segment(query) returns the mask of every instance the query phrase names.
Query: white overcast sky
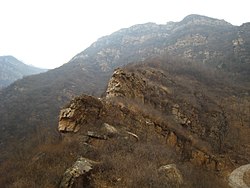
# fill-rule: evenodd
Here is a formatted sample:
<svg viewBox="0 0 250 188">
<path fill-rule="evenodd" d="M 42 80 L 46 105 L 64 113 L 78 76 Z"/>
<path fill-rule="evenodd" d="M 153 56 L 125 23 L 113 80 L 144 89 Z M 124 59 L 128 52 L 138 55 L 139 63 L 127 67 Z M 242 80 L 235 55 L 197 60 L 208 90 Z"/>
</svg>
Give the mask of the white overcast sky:
<svg viewBox="0 0 250 188">
<path fill-rule="evenodd" d="M 171 21 L 179 21 L 189 14 L 199 14 L 225 20 L 235 25 L 240 25 L 246 22 L 250 22 L 250 0 L 0 0 L 0 55 L 12 55 L 25 63 L 45 68 L 54 68 L 68 62 L 73 56 L 82 51 L 99 38 L 122 28 L 125 28 L 137 24 L 149 22 L 164 23 Z"/>
</svg>

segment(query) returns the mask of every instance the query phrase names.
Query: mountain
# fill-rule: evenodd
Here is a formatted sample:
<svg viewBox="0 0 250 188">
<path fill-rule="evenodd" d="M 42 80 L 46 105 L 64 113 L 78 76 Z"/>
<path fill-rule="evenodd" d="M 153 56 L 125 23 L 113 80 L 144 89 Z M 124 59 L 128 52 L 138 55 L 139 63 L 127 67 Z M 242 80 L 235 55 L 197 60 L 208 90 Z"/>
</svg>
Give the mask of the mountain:
<svg viewBox="0 0 250 188">
<path fill-rule="evenodd" d="M 105 87 L 109 77 L 111 76 L 113 69 L 130 63 L 144 60 L 151 57 L 167 53 L 172 55 L 181 57 L 198 62 L 210 64 L 224 70 L 233 72 L 236 79 L 239 74 L 243 82 L 249 80 L 249 61 L 250 53 L 249 49 L 250 39 L 249 35 L 250 24 L 246 23 L 239 27 L 231 25 L 223 20 L 219 20 L 203 16 L 195 15 L 191 15 L 178 22 L 171 22 L 164 25 L 159 25 L 151 23 L 136 25 L 126 29 L 122 29 L 108 36 L 103 37 L 94 43 L 88 48 L 74 57 L 70 62 L 58 68 L 39 75 L 28 77 L 18 81 L 4 90 L 0 96 L 0 116 L 2 130 L 2 134 L 7 135 L 14 133 L 13 130 L 18 130 L 26 134 L 26 128 L 33 129 L 37 126 L 52 126 L 52 122 L 56 125 L 56 117 L 60 107 L 68 101 L 74 96 L 84 93 L 99 96 L 105 91 Z"/>
<path fill-rule="evenodd" d="M 107 83 L 115 68 L 166 54 L 207 65 L 231 74 L 233 83 L 240 81 L 242 86 L 249 86 L 250 61 L 250 24 L 246 23 L 241 26 L 234 26 L 225 21 L 198 15 L 191 15 L 178 22 L 170 22 L 164 25 L 160 25 L 153 23 L 139 24 L 126 29 L 122 29 L 108 36 L 103 37 L 96 41 L 87 49 L 73 57 L 71 61 L 64 65 L 56 69 L 37 75 L 29 76 L 15 82 L 11 85 L 0 92 L 0 118 L 1 126 L 0 141 L 2 145 L 8 144 L 8 140 L 14 140 L 18 138 L 24 141 L 30 140 L 27 135 L 40 132 L 44 128 L 56 129 L 58 113 L 61 107 L 73 97 L 83 93 L 95 96 L 101 96 L 105 91 Z"/>
<path fill-rule="evenodd" d="M 29 75 L 41 73 L 47 71 L 44 69 L 42 69 L 27 65 L 23 63 L 14 57 L 12 56 L 0 56 L 0 89 L 4 87 L 6 87 L 15 81 Z"/>
<path fill-rule="evenodd" d="M 171 22 L 164 25 L 158 25 L 154 23 L 149 23 L 133 26 L 129 28 L 120 30 L 109 36 L 104 37 L 100 39 L 84 51 L 73 58 L 71 62 L 84 62 L 84 64 L 95 66 L 104 71 L 112 70 L 115 67 L 139 60 L 144 60 L 149 57 L 166 53 L 186 58 L 205 63 L 212 63 L 220 67 L 225 66 L 229 69 L 230 67 L 230 63 L 234 63 L 240 62 L 245 63 L 249 62 L 249 56 L 248 52 L 249 46 L 249 24 L 245 24 L 240 27 L 234 26 L 222 20 L 218 20 L 202 16 L 194 15 L 189 15 L 180 22 Z M 224 66 L 224 60 L 228 60 Z"/>
<path fill-rule="evenodd" d="M 88 48 L 74 57 L 65 65 L 38 75 L 24 77 L 0 92 L 0 153 L 0 172 L 5 172 L 5 176 L 0 176 L 0 184 L 21 187 L 45 187 L 66 186 L 77 182 L 67 182 L 78 178 L 66 175 L 78 174 L 77 166 L 73 166 L 71 170 L 65 171 L 80 155 L 86 157 L 90 160 L 80 158 L 76 164 L 82 164 L 80 160 L 89 165 L 78 173 L 92 169 L 92 163 L 100 165 L 85 179 L 80 175 L 79 184 L 85 181 L 96 186 L 117 187 L 136 187 L 140 186 L 173 187 L 168 183 L 176 178 L 158 176 L 158 168 L 167 164 L 174 163 L 185 179 L 188 187 L 225 187 L 223 180 L 215 176 L 215 172 L 224 177 L 235 168 L 249 162 L 249 136 L 250 34 L 250 24 L 246 23 L 240 26 L 234 26 L 225 21 L 198 15 L 190 15 L 179 22 L 170 22 L 164 25 L 149 23 L 132 26 L 99 39 Z M 57 129 L 59 110 L 62 109 L 59 119 L 59 135 Z M 64 170 L 66 174 L 61 181 Z M 201 179 L 206 182 L 202 186 Z M 178 184 L 183 182 L 180 177 Z"/>
</svg>

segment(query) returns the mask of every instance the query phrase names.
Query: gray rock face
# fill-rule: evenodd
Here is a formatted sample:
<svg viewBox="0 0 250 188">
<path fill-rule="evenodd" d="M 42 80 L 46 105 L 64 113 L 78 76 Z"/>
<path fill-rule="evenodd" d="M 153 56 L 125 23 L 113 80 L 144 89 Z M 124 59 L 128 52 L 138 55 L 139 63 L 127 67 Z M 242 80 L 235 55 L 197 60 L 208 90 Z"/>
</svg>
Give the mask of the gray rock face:
<svg viewBox="0 0 250 188">
<path fill-rule="evenodd" d="M 73 166 L 67 169 L 63 176 L 62 180 L 60 184 L 60 188 L 71 188 L 75 186 L 76 183 L 77 185 L 77 178 L 79 178 L 81 176 L 87 175 L 87 173 L 93 169 L 94 164 L 96 164 L 97 163 L 93 161 L 83 157 L 80 157 L 73 165 Z M 84 183 L 83 181 L 83 185 L 80 186 L 84 186 L 85 181 Z"/>
<path fill-rule="evenodd" d="M 245 173 L 250 171 L 250 164 L 246 164 L 246 165 L 241 166 L 234 170 L 230 175 L 228 181 L 229 179 L 229 183 L 230 187 L 235 188 L 249 188 L 249 187 L 244 181 L 244 175 Z"/>
</svg>

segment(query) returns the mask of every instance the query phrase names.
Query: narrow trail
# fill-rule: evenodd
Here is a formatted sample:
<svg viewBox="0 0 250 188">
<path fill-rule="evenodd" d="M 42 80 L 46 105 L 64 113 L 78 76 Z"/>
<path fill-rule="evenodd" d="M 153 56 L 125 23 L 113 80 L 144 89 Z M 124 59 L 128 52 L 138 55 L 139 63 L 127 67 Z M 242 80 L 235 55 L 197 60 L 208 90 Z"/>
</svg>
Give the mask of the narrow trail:
<svg viewBox="0 0 250 188">
<path fill-rule="evenodd" d="M 250 171 L 250 164 L 246 164 L 246 165 L 241 166 L 235 169 L 230 175 L 228 181 L 229 179 L 229 186 L 233 188 L 250 188 L 250 186 L 249 186 L 244 182 L 243 177 L 244 179 L 244 174 L 249 171 Z"/>
</svg>

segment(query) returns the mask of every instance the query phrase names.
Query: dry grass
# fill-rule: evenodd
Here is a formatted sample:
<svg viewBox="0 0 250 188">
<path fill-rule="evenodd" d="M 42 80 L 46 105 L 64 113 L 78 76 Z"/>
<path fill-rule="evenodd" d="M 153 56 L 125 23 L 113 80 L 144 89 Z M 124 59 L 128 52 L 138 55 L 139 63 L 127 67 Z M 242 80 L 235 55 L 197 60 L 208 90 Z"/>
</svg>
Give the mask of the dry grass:
<svg viewBox="0 0 250 188">
<path fill-rule="evenodd" d="M 16 151 L 13 155 L 9 155 L 9 159 L 4 161 L 0 165 L 0 173 L 2 174 L 0 177 L 0 183 L 1 187 L 25 188 L 28 187 L 56 187 L 59 185 L 62 175 L 66 169 L 73 163 L 76 158 L 76 147 L 78 147 L 78 143 L 70 143 L 58 140 L 58 141 L 51 143 L 46 142 L 42 144 L 34 145 L 30 147 L 29 143 L 23 144 L 21 149 L 19 144 L 19 148 L 18 152 Z M 30 140 L 36 142 L 36 138 Z"/>
</svg>

